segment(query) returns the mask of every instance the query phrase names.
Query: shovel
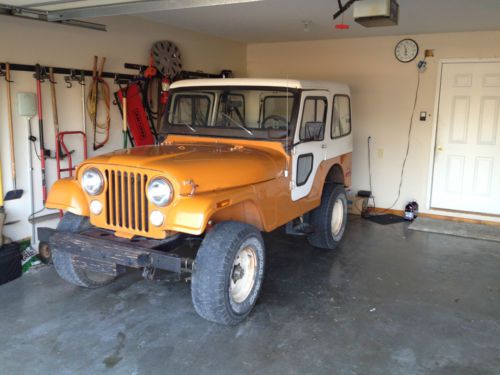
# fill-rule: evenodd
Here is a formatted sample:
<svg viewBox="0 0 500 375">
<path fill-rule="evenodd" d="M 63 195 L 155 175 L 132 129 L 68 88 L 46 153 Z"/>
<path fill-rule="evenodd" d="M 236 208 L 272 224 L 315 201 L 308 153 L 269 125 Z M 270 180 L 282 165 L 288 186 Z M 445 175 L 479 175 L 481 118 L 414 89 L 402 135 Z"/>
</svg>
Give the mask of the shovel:
<svg viewBox="0 0 500 375">
<path fill-rule="evenodd" d="M 6 71 L 7 91 L 8 111 L 9 133 L 10 143 L 11 165 L 11 169 L 12 183 L 13 189 L 7 192 L 4 199 L 5 201 L 14 200 L 21 198 L 23 194 L 23 190 L 17 189 L 16 182 L 16 168 L 15 163 L 14 140 L 14 133 L 12 115 L 12 106 L 11 91 L 10 68 L 10 64 L 6 62 Z"/>
</svg>

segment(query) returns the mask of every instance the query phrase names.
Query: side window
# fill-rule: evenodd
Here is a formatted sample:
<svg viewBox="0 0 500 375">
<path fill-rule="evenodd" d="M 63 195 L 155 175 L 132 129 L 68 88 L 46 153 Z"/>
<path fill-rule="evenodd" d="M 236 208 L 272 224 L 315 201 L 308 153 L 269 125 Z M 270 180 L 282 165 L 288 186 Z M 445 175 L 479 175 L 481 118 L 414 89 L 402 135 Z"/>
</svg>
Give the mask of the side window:
<svg viewBox="0 0 500 375">
<path fill-rule="evenodd" d="M 313 154 L 303 154 L 298 157 L 297 164 L 297 175 L 296 182 L 297 186 L 304 185 L 307 181 L 312 171 L 313 163 Z"/>
<path fill-rule="evenodd" d="M 299 136 L 301 141 L 314 140 L 321 141 L 324 137 L 324 133 L 327 111 L 327 99 L 324 97 L 307 97 L 304 102 Z"/>
<path fill-rule="evenodd" d="M 350 134 L 351 130 L 351 121 L 350 100 L 349 96 L 345 95 L 335 95 L 333 103 L 333 109 L 331 129 L 331 135 L 332 139 L 341 137 Z"/>
</svg>

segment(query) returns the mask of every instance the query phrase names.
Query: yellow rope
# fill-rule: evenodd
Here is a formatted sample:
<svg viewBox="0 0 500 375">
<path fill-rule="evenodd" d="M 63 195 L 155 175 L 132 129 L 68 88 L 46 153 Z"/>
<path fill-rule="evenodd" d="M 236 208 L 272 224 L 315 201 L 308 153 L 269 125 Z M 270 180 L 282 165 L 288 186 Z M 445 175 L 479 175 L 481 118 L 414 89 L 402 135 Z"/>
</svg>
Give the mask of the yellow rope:
<svg viewBox="0 0 500 375">
<path fill-rule="evenodd" d="M 106 138 L 103 143 L 107 142 L 109 136 L 110 122 L 110 106 L 111 102 L 110 97 L 110 91 L 109 86 L 103 79 L 99 78 L 92 81 L 90 86 L 88 95 L 87 100 L 87 111 L 91 121 L 96 130 L 96 132 L 102 134 L 107 134 Z M 105 102 L 104 103 L 106 114 L 104 122 L 98 122 L 96 115 L 97 106 L 99 101 Z"/>
</svg>

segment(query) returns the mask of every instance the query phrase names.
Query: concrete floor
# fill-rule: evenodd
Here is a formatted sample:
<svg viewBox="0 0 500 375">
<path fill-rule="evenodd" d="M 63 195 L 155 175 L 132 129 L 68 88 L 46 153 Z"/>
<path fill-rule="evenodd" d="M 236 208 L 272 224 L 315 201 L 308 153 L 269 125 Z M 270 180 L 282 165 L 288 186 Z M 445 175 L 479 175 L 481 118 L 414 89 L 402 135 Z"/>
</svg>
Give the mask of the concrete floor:
<svg viewBox="0 0 500 375">
<path fill-rule="evenodd" d="M 137 272 L 127 274 L 108 287 L 98 290 L 86 290 L 67 284 L 59 279 L 51 267 L 44 267 L 0 288 L 0 373 L 5 374 L 251 374 L 500 374 L 500 249 L 497 243 L 413 231 L 409 231 L 406 223 L 383 226 L 350 216 L 350 223 L 341 247 L 336 252 L 326 252 L 309 247 L 304 239 L 287 237 L 279 231 L 265 237 L 268 253 L 267 274 L 259 302 L 249 319 L 237 327 L 226 327 L 206 322 L 197 316 L 191 304 L 189 284 L 166 278 L 153 282 L 144 281 Z"/>
</svg>

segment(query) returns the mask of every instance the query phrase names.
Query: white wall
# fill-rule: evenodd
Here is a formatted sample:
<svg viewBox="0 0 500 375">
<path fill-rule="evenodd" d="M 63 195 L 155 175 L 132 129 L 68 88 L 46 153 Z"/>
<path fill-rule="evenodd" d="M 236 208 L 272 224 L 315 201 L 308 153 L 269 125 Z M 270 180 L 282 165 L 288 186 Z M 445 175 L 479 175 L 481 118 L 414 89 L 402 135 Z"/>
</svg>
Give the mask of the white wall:
<svg viewBox="0 0 500 375">
<path fill-rule="evenodd" d="M 281 43 L 243 44 L 206 36 L 133 17 L 113 17 L 97 20 L 108 25 L 108 32 L 104 33 L 85 29 L 6 17 L 0 17 L 0 62 L 18 63 L 91 69 L 93 55 L 107 56 L 106 71 L 128 72 L 123 67 L 124 62 L 147 64 L 148 49 L 157 40 L 172 40 L 181 50 L 185 69 L 218 72 L 222 69 L 232 69 L 237 76 L 266 77 L 284 77 L 310 79 L 332 79 L 348 83 L 352 90 L 355 151 L 353 158 L 353 190 L 368 189 L 366 137 L 373 136 L 373 186 L 379 207 L 389 207 L 396 196 L 400 170 L 405 149 L 409 118 L 416 81 L 415 63 L 406 64 L 398 63 L 393 56 L 394 45 L 403 37 L 381 37 Z M 428 71 L 423 75 L 417 111 L 425 110 L 433 116 L 426 122 L 420 122 L 416 116 L 411 149 L 406 171 L 401 199 L 395 208 L 401 209 L 408 200 L 416 199 L 425 210 L 433 124 L 438 60 L 452 58 L 483 58 L 500 57 L 500 31 L 486 32 L 416 35 L 412 36 L 420 45 L 422 53 L 425 48 L 435 49 L 435 57 L 429 60 Z M 30 228 L 26 221 L 29 214 L 29 189 L 27 163 L 28 148 L 26 120 L 14 115 L 18 186 L 26 191 L 22 199 L 4 203 L 8 216 L 7 221 L 22 220 L 19 224 L 5 227 L 5 235 L 18 239 L 30 235 Z M 67 90 L 59 75 L 57 89 L 59 105 L 59 121 L 62 130 L 79 129 L 81 125 L 80 92 L 77 86 Z M 5 83 L 0 78 L 0 155 L 2 159 L 4 190 L 11 189 L 6 106 Z M 43 92 L 46 142 L 48 147 L 54 151 L 49 85 L 45 84 Z M 30 73 L 13 72 L 13 99 L 19 91 L 35 92 L 35 82 Z M 121 147 L 121 121 L 117 109 L 112 107 L 112 129 L 110 143 L 99 152 L 105 152 Z M 41 208 L 41 195 L 39 162 L 35 159 L 36 207 Z M 55 162 L 48 161 L 48 183 L 55 182 Z M 37 133 L 37 118 L 33 118 L 33 131 Z M 42 224 L 54 225 L 57 221 Z"/>
<path fill-rule="evenodd" d="M 147 64 L 149 51 L 153 43 L 160 40 L 169 40 L 175 42 L 182 54 L 183 68 L 187 70 L 200 70 L 217 73 L 224 69 L 232 69 L 237 76 L 244 76 L 246 72 L 246 49 L 244 44 L 206 36 L 196 33 L 146 21 L 142 18 L 128 17 L 111 17 L 95 21 L 109 25 L 106 33 L 79 28 L 11 18 L 1 16 L 0 21 L 0 62 L 27 64 L 39 63 L 45 66 L 52 66 L 91 70 L 94 55 L 107 57 L 105 71 L 134 73 L 123 68 L 124 62 Z M 17 240 L 30 235 L 32 230 L 26 221 L 30 213 L 29 202 L 28 142 L 26 120 L 16 115 L 16 104 L 14 103 L 15 150 L 18 175 L 18 187 L 26 190 L 21 200 L 4 202 L 8 221 L 21 220 L 19 224 L 5 227 L 4 234 Z M 58 101 L 59 119 L 61 130 L 81 130 L 81 105 L 79 84 L 70 89 L 65 88 L 63 76 L 56 76 Z M 2 160 L 4 191 L 11 190 L 5 82 L 0 78 L 0 156 Z M 44 111 L 46 147 L 54 151 L 54 142 L 49 83 L 44 83 L 43 88 L 43 107 Z M 117 107 L 112 107 L 111 137 L 107 146 L 98 151 L 101 153 L 120 148 L 122 144 L 121 130 L 121 120 Z M 14 102 L 18 92 L 35 92 L 36 82 L 30 73 L 12 72 L 12 85 Z M 34 158 L 35 177 L 36 209 L 42 208 L 41 191 L 40 162 Z M 56 180 L 55 161 L 49 159 L 47 167 L 49 185 Z M 32 125 L 34 133 L 38 134 L 38 118 L 33 118 Z M 92 142 L 90 122 L 86 121 L 90 146 Z M 58 220 L 53 220 L 39 225 L 55 225 Z M 81 153 L 76 153 L 75 160 L 81 161 Z M 116 91 L 111 79 L 108 84 Z M 77 143 L 71 143 L 74 148 L 78 148 Z"/>
<path fill-rule="evenodd" d="M 408 200 L 417 199 L 423 211 L 430 212 L 426 207 L 433 123 L 436 111 L 435 98 L 439 60 L 453 58 L 487 58 L 500 57 L 500 31 L 487 32 L 459 33 L 362 38 L 299 42 L 252 44 L 247 46 L 247 70 L 250 77 L 283 77 L 307 79 L 325 79 L 342 81 L 350 85 L 352 92 L 354 148 L 353 161 L 353 190 L 368 189 L 367 137 L 372 136 L 373 144 L 372 167 L 374 192 L 377 206 L 385 208 L 391 206 L 397 194 L 402 163 L 406 147 L 407 135 L 417 78 L 416 60 L 408 64 L 399 63 L 394 57 L 394 46 L 403 37 L 411 37 L 419 43 L 421 51 L 419 58 L 423 56 L 424 49 L 434 49 L 435 57 L 428 60 L 428 69 L 422 76 L 421 87 L 416 112 L 409 156 L 400 200 L 394 208 L 403 209 Z M 418 118 L 419 111 L 426 111 L 432 115 L 428 121 L 420 122 Z M 486 217 L 465 214 L 460 216 L 482 219 Z M 500 218 L 488 218 L 499 222 Z"/>
</svg>

